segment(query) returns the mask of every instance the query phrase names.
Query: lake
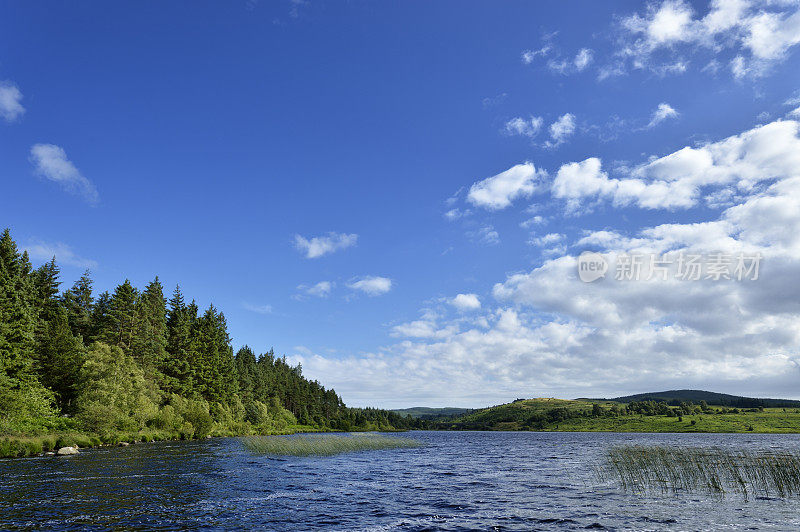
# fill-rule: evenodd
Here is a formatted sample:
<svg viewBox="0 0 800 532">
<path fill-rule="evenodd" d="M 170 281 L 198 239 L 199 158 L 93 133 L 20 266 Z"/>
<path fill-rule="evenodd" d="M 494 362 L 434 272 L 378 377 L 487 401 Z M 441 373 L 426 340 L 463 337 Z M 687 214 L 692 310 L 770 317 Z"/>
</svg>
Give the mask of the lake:
<svg viewBox="0 0 800 532">
<path fill-rule="evenodd" d="M 764 498 L 747 500 L 735 495 L 722 498 L 700 494 L 642 496 L 621 491 L 612 484 L 600 484 L 592 477 L 592 464 L 608 446 L 621 443 L 701 445 L 752 449 L 800 449 L 800 435 L 712 434 L 647 434 L 488 432 L 414 432 L 401 434 L 425 442 L 422 448 L 362 452 L 331 457 L 277 458 L 250 455 L 236 439 L 154 443 L 84 451 L 78 456 L 0 460 L 0 529 L 42 528 L 54 529 L 161 528 L 325 530 L 553 530 L 586 528 L 625 530 L 698 530 L 718 529 L 800 530 L 800 501 Z"/>
</svg>

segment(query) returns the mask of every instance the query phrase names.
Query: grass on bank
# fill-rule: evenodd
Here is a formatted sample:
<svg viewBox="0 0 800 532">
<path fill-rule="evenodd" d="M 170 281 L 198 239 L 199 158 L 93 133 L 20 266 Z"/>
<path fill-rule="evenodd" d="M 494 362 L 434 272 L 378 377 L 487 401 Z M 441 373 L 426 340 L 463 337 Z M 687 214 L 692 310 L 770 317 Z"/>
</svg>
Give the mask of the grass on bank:
<svg viewBox="0 0 800 532">
<path fill-rule="evenodd" d="M 255 436 L 245 437 L 241 439 L 244 446 L 253 453 L 274 456 L 328 456 L 350 452 L 404 448 L 412 448 L 420 446 L 420 442 L 411 438 L 387 436 L 376 434 L 321 434 L 286 437 L 287 436 Z"/>
<path fill-rule="evenodd" d="M 521 400 L 476 411 L 449 421 L 440 422 L 439 427 L 443 429 L 516 431 L 523 430 L 577 432 L 655 432 L 659 433 L 680 432 L 723 433 L 800 433 L 800 408 L 766 408 L 762 410 L 724 409 L 713 405 L 708 412 L 677 415 L 644 415 L 631 413 L 611 414 L 613 408 L 624 408 L 624 404 L 607 401 L 572 400 L 539 398 Z M 606 413 L 600 416 L 591 415 L 595 403 Z"/>
<path fill-rule="evenodd" d="M 614 417 L 592 418 L 575 418 L 551 424 L 546 430 L 591 432 L 596 431 L 609 432 L 696 433 L 800 433 L 800 413 L 796 409 L 768 408 L 760 412 L 746 412 L 722 414 L 695 414 L 676 417 L 629 415 Z"/>
<path fill-rule="evenodd" d="M 687 493 L 703 492 L 718 495 L 733 493 L 742 495 L 746 498 L 750 496 L 764 496 L 795 497 L 800 496 L 800 453 L 785 451 L 742 451 L 714 448 L 655 446 L 631 446 L 614 447 L 608 450 L 604 462 L 597 467 L 598 478 L 602 481 L 617 481 L 623 489 L 636 492 Z"/>
</svg>

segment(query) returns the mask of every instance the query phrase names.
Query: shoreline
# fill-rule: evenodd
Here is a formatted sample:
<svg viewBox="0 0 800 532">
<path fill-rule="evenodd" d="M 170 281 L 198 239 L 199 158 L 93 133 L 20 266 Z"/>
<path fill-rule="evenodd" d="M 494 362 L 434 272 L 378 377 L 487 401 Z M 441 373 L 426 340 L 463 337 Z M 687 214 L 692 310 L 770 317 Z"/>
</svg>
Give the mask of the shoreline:
<svg viewBox="0 0 800 532">
<path fill-rule="evenodd" d="M 116 433 L 103 435 L 80 433 L 56 433 L 30 436 L 26 435 L 0 435 L 0 459 L 27 458 L 42 456 L 55 456 L 58 450 L 71 447 L 79 450 L 84 449 L 118 447 L 162 441 L 200 441 L 206 439 L 225 437 L 239 437 L 255 435 L 288 435 L 304 433 L 318 433 L 331 431 L 307 426 L 300 426 L 288 430 L 257 434 L 211 433 L 197 437 L 186 438 L 179 434 L 160 431 L 145 431 L 134 433 Z"/>
<path fill-rule="evenodd" d="M 56 457 L 59 449 L 72 447 L 78 450 L 88 449 L 120 447 L 166 441 L 198 441 L 217 438 L 237 438 L 249 436 L 284 436 L 297 434 L 334 433 L 343 431 L 305 427 L 296 429 L 258 434 L 210 434 L 199 437 L 186 438 L 179 435 L 158 432 L 120 433 L 102 436 L 77 433 L 39 435 L 35 436 L 9 435 L 0 436 L 0 460 L 51 456 Z M 562 434 L 566 433 L 585 434 L 715 434 L 770 435 L 798 435 L 800 431 L 712 431 L 690 430 L 683 431 L 667 430 L 662 431 L 644 430 L 628 430 L 624 431 L 600 429 L 594 430 L 536 430 L 468 429 L 458 430 L 436 429 L 419 429 L 420 432 L 484 432 Z M 376 431 L 377 432 L 409 432 L 405 430 Z M 348 431 L 352 432 L 371 432 L 369 431 Z"/>
</svg>

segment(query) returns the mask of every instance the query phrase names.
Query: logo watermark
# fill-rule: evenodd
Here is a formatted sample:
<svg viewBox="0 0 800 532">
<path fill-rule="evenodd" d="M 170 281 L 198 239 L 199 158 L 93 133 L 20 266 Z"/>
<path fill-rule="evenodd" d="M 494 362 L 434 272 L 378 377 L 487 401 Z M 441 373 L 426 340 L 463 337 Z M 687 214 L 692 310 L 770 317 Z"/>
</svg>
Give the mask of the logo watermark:
<svg viewBox="0 0 800 532">
<path fill-rule="evenodd" d="M 598 253 L 592 252 L 583 252 L 578 259 L 578 274 L 581 281 L 589 283 L 604 277 L 609 268 L 608 262 L 604 256 Z"/>
<path fill-rule="evenodd" d="M 605 277 L 613 262 L 614 279 L 618 281 L 640 281 L 663 280 L 698 281 L 702 280 L 717 281 L 755 281 L 759 279 L 762 257 L 760 253 L 729 253 L 717 252 L 705 254 L 687 253 L 682 251 L 677 253 L 667 254 L 637 253 L 626 253 L 615 255 L 605 255 L 593 252 L 584 252 L 577 259 L 578 276 L 581 281 L 589 283 Z"/>
</svg>

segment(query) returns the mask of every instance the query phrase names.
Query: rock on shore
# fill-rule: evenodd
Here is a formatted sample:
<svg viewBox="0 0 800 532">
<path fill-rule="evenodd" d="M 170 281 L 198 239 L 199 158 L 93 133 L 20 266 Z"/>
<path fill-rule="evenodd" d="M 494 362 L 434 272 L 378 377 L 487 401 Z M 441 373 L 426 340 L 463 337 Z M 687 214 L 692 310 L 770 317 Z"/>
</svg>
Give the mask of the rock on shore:
<svg viewBox="0 0 800 532">
<path fill-rule="evenodd" d="M 64 447 L 57 449 L 59 450 L 55 453 L 59 456 L 62 456 L 79 454 L 78 448 L 74 447 L 66 446 L 68 447 Z"/>
</svg>

